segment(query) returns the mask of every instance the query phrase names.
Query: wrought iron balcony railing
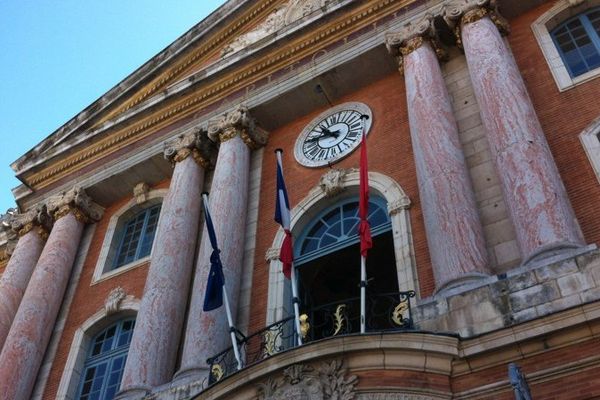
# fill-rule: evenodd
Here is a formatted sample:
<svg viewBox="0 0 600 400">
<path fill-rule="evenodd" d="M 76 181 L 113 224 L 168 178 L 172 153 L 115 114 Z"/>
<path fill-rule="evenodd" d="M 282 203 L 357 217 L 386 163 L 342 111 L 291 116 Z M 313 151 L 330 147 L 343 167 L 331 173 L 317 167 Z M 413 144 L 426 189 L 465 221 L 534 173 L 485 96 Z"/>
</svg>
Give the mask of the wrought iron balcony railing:
<svg viewBox="0 0 600 400">
<path fill-rule="evenodd" d="M 303 343 L 307 343 L 329 337 L 358 333 L 360 329 L 360 298 L 356 297 L 320 306 L 301 312 L 300 320 Z M 391 331 L 398 331 L 414 329 L 411 311 L 410 298 L 415 297 L 415 291 L 406 291 L 373 295 L 368 295 L 366 301 L 367 308 L 366 317 L 367 333 Z M 294 317 L 290 316 L 248 336 L 237 332 L 238 344 L 243 361 L 244 368 L 281 352 L 297 346 L 297 341 L 294 325 Z M 236 371 L 238 366 L 234 354 L 233 348 L 230 347 L 207 360 L 210 370 L 209 385 L 215 383 Z"/>
</svg>

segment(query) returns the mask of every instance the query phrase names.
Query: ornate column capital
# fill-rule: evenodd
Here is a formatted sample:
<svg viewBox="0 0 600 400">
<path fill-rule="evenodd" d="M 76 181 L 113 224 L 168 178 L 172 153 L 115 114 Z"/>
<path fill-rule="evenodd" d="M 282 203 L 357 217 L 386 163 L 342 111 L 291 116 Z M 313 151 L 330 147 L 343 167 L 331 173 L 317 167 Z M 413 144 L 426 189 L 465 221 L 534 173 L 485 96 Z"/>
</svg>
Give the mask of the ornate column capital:
<svg viewBox="0 0 600 400">
<path fill-rule="evenodd" d="M 13 212 L 9 212 L 2 217 L 2 223 L 8 232 L 9 230 L 20 237 L 35 229 L 44 241 L 48 236 L 53 224 L 53 220 L 51 216 L 48 212 L 45 204 L 39 204 L 22 213 Z"/>
<path fill-rule="evenodd" d="M 398 32 L 389 32 L 385 34 L 386 42 L 386 48 L 391 55 L 397 58 L 400 73 L 403 73 L 403 61 L 404 57 L 421 47 L 426 42 L 430 43 L 437 56 L 440 61 L 444 61 L 447 57 L 447 53 L 442 47 L 437 34 L 434 24 L 434 19 L 432 15 L 426 15 L 418 20 L 408 22 Z"/>
<path fill-rule="evenodd" d="M 461 30 L 464 25 L 475 22 L 487 16 L 492 20 L 502 35 L 508 35 L 510 31 L 510 27 L 507 20 L 498 13 L 498 6 L 496 0 L 450 0 L 445 4 L 443 12 L 445 22 L 454 30 L 458 47 L 462 49 L 462 41 Z"/>
<path fill-rule="evenodd" d="M 245 106 L 241 105 L 232 111 L 209 123 L 208 135 L 212 141 L 224 142 L 233 138 L 238 134 L 247 146 L 252 149 L 256 149 L 265 145 L 267 141 L 267 134 L 256 126 L 255 119 L 251 117 L 248 108 Z"/>
<path fill-rule="evenodd" d="M 165 142 L 164 149 L 164 157 L 173 164 L 184 160 L 191 155 L 196 162 L 204 169 L 209 169 L 213 167 L 216 155 L 216 145 L 208 137 L 207 132 L 197 128 L 192 131 L 182 134 L 172 140 Z"/>
<path fill-rule="evenodd" d="M 103 212 L 102 208 L 94 202 L 86 193 L 84 189 L 79 187 L 75 187 L 70 190 L 62 192 L 49 198 L 46 203 L 48 213 L 56 220 L 72 212 L 78 221 L 85 223 L 92 223 L 101 219 Z"/>
</svg>

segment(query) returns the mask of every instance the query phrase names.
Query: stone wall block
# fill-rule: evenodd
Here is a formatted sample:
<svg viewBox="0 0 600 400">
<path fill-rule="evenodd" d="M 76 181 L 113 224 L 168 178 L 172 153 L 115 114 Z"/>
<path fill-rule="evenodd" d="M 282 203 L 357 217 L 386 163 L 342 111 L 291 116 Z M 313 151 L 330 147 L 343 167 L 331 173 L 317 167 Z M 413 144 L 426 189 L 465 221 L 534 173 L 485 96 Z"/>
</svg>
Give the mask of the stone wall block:
<svg viewBox="0 0 600 400">
<path fill-rule="evenodd" d="M 595 287 L 588 290 L 582 291 L 579 295 L 581 299 L 582 303 L 587 303 L 595 301 L 600 299 L 600 287 Z"/>
<path fill-rule="evenodd" d="M 535 273 L 539 281 L 539 282 L 543 282 L 558 278 L 559 277 L 578 272 L 578 267 L 574 260 L 563 261 L 536 269 Z"/>
<path fill-rule="evenodd" d="M 595 286 L 592 280 L 588 279 L 586 275 L 578 272 L 578 273 L 571 274 L 558 278 L 556 281 L 559 287 L 562 296 L 568 296 L 572 294 L 581 292 L 581 291 L 589 289 Z"/>
<path fill-rule="evenodd" d="M 413 310 L 413 317 L 416 321 L 420 321 L 434 319 L 446 314 L 448 311 L 448 304 L 446 298 L 440 298 L 427 303 L 421 304 Z"/>
<path fill-rule="evenodd" d="M 511 318 L 511 320 L 513 324 L 517 324 L 531 320 L 532 320 L 538 317 L 537 310 L 535 307 L 529 307 L 517 312 L 512 313 Z"/>
<path fill-rule="evenodd" d="M 485 286 L 466 292 L 462 294 L 455 295 L 449 298 L 448 302 L 450 310 L 453 311 L 466 307 L 472 307 L 473 304 L 478 304 L 486 301 L 491 298 L 491 295 L 489 286 Z"/>
<path fill-rule="evenodd" d="M 513 311 L 520 311 L 527 308 L 552 301 L 560 297 L 560 293 L 555 281 L 550 281 L 522 290 L 512 293 L 509 296 L 510 306 Z"/>
<path fill-rule="evenodd" d="M 535 307 L 539 317 L 551 314 L 572 307 L 579 305 L 581 302 L 581 297 L 577 293 L 566 297 L 562 297 L 558 299 L 551 302 L 542 304 Z"/>
<path fill-rule="evenodd" d="M 516 292 L 533 286 L 538 284 L 538 280 L 534 271 L 528 271 L 508 278 L 508 286 L 511 292 Z"/>
</svg>

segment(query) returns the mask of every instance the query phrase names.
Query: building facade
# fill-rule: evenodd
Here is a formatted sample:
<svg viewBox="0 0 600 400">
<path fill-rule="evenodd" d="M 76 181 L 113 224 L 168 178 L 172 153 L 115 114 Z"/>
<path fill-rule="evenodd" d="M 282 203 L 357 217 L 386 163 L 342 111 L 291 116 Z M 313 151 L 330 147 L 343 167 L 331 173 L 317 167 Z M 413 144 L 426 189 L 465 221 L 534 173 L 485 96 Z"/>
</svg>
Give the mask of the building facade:
<svg viewBox="0 0 600 400">
<path fill-rule="evenodd" d="M 259 0 L 230 0 L 11 165 L 23 184 L 13 190 L 18 207 L 3 216 L 0 307 L 0 391 L 6 399 L 513 399 L 523 381 L 514 377 L 519 366 L 534 399 L 583 399 L 600 397 L 600 251 L 596 248 L 600 240 L 600 106 L 600 0 Z M 224 309 L 202 311 L 213 250 L 204 223 L 202 192 L 208 193 L 241 360 L 237 365 Z M 369 215 L 374 245 L 367 258 L 366 333 L 359 333 L 360 252 L 358 242 L 359 152 L 365 134 L 369 161 Z M 280 149 L 289 198 L 298 296 L 293 299 L 290 281 L 284 277 L 279 255 L 286 233 L 273 219 L 276 206 L 276 149 Z M 300 309 L 300 334 L 295 333 L 293 303 Z"/>
</svg>

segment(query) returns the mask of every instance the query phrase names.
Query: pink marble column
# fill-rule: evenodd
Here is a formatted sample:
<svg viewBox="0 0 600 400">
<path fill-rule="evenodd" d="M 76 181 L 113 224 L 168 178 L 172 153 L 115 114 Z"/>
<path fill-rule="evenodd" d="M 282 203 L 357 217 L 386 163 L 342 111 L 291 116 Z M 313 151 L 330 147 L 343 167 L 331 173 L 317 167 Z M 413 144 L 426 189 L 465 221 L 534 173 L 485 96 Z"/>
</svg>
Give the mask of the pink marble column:
<svg viewBox="0 0 600 400">
<path fill-rule="evenodd" d="M 11 229 L 20 237 L 0 280 L 0 351 L 8 334 L 8 333 L 35 266 L 39 258 L 51 227 L 50 219 L 46 212 L 45 206 L 39 206 L 25 213 L 14 215 L 10 220 Z"/>
<path fill-rule="evenodd" d="M 264 144 L 265 138 L 258 133 L 254 126 L 254 121 L 249 117 L 247 108 L 240 107 L 221 119 L 209 133 L 214 139 L 218 137 L 221 143 L 219 150 L 210 193 L 211 214 L 221 252 L 221 257 L 224 269 L 225 281 L 233 315 L 235 317 L 238 303 L 244 248 L 250 157 L 251 149 Z M 231 345 L 225 312 L 221 309 L 208 312 L 202 310 L 207 279 L 210 263 L 211 246 L 205 229 L 203 234 L 198 256 L 182 356 L 181 367 L 177 375 L 178 379 L 196 379 L 206 376 L 208 371 L 206 359 Z"/>
<path fill-rule="evenodd" d="M 48 211 L 54 215 L 56 221 L 34 270 L 0 355 L 0 392 L 5 399 L 29 399 L 41 363 L 48 344 L 71 272 L 85 223 L 99 219 L 101 213 L 99 208 L 91 202 L 82 190 L 75 189 L 50 199 L 48 203 Z"/>
<path fill-rule="evenodd" d="M 518 68 L 500 32 L 508 33 L 508 26 L 494 8 L 495 2 L 490 0 L 485 7 L 481 7 L 481 1 L 470 0 L 446 11 L 446 19 L 457 22 L 457 30 L 465 52 L 471 78 L 492 153 L 502 185 L 504 197 L 516 232 L 524 263 L 551 255 L 564 249 L 582 246 L 584 241 L 565 189 Z"/>
<path fill-rule="evenodd" d="M 438 60 L 443 53 L 437 45 L 432 19 L 426 18 L 418 23 L 406 25 L 400 32 L 388 34 L 387 39 L 388 47 L 392 53 L 399 54 L 400 64 L 404 71 L 410 129 L 417 172 L 419 190 L 432 265 L 437 291 L 456 286 L 487 276 L 489 272 L 484 237 L 471 183 L 459 140 L 458 131 L 449 95 L 447 91 Z"/>
<path fill-rule="evenodd" d="M 124 371 L 119 398 L 136 397 L 147 393 L 154 387 L 169 382 L 173 376 L 186 309 L 197 239 L 201 204 L 201 192 L 204 180 L 205 169 L 209 167 L 210 151 L 206 146 L 212 144 L 205 135 L 195 131 L 179 137 L 165 146 L 165 157 L 171 160 L 175 165 L 168 193 L 163 203 L 148 275 Z"/>
</svg>

